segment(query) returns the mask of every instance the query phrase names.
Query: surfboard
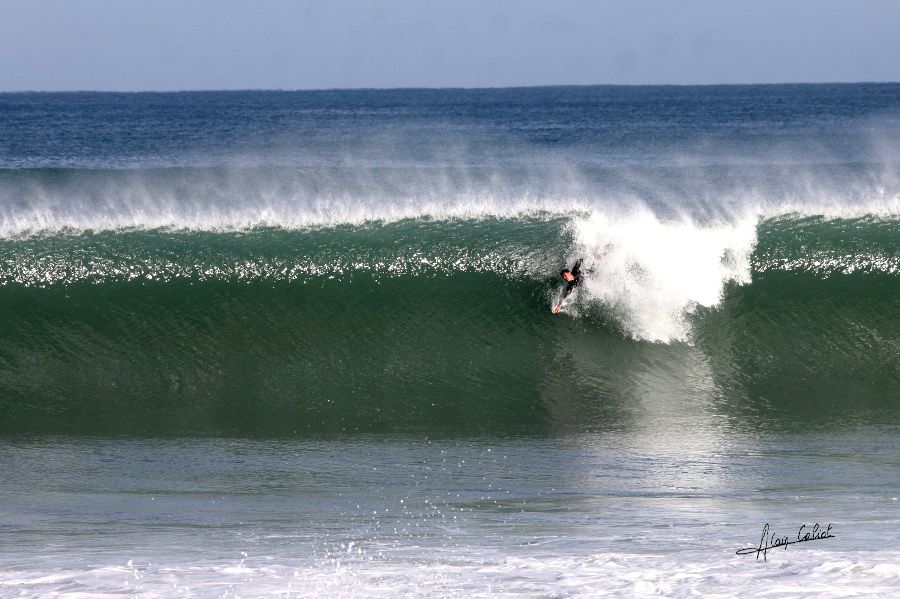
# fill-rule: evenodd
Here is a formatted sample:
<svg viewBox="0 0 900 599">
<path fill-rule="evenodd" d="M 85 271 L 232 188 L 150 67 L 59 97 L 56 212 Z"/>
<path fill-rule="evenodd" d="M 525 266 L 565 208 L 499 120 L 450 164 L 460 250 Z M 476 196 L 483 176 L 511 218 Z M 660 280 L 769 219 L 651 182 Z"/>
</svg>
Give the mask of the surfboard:
<svg viewBox="0 0 900 599">
<path fill-rule="evenodd" d="M 570 297 L 565 297 L 567 298 L 562 298 L 552 304 L 550 309 L 552 314 L 558 314 L 564 312 L 566 308 L 570 301 Z M 553 312 L 553 310 L 557 305 L 560 306 L 560 310 L 557 312 Z"/>
</svg>

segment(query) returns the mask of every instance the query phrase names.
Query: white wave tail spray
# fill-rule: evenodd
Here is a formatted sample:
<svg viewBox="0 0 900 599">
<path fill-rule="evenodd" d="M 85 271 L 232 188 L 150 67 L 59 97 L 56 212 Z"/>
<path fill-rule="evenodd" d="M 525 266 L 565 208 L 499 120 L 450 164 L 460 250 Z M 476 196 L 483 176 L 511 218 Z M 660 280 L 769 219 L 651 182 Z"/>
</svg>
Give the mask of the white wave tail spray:
<svg viewBox="0 0 900 599">
<path fill-rule="evenodd" d="M 750 283 L 750 256 L 756 241 L 756 217 L 750 217 L 736 222 L 704 226 L 687 219 L 670 221 L 662 220 L 647 210 L 624 217 L 613 218 L 598 213 L 573 221 L 575 239 L 585 250 L 586 265 L 594 269 L 584 280 L 582 294 L 590 301 L 599 301 L 616 311 L 627 332 L 636 339 L 657 342 L 690 341 L 690 331 L 686 316 L 698 306 L 714 306 L 720 301 L 726 282 Z"/>
</svg>

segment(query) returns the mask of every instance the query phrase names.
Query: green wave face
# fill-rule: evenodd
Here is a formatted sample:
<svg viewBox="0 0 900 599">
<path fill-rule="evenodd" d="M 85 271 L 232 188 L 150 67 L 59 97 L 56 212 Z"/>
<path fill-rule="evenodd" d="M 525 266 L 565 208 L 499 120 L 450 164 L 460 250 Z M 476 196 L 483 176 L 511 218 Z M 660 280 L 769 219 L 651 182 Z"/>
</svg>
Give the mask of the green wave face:
<svg viewBox="0 0 900 599">
<path fill-rule="evenodd" d="M 900 294 L 898 221 L 887 218 L 832 219 L 789 217 L 761 221 L 748 254 L 746 278 L 725 276 L 717 303 L 687 302 L 679 314 L 661 315 L 687 322 L 690 335 L 664 343 L 643 338 L 633 322 L 660 317 L 646 311 L 658 267 L 639 254 L 624 255 L 610 243 L 567 314 L 551 316 L 548 309 L 558 293 L 558 271 L 566 261 L 591 251 L 575 218 L 419 220 L 307 230 L 260 229 L 234 232 L 143 230 L 33 236 L 0 240 L 0 429 L 3 433 L 320 435 L 391 431 L 422 435 L 544 434 L 635 425 L 648 402 L 666 402 L 673 408 L 702 405 L 704 414 L 744 427 L 839 425 L 858 420 L 896 418 L 900 393 Z M 635 278 L 618 296 L 603 293 L 616 285 L 606 264 L 621 259 Z"/>
</svg>

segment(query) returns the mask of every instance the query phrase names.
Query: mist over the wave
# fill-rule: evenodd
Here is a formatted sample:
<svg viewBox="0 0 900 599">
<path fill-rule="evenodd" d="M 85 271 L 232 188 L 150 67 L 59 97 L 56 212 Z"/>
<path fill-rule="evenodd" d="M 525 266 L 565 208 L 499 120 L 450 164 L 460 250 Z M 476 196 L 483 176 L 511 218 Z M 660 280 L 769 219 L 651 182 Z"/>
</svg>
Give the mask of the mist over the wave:
<svg viewBox="0 0 900 599">
<path fill-rule="evenodd" d="M 109 230 L 127 228 L 243 229 L 256 226 L 298 228 L 417 218 L 467 218 L 598 212 L 611 217 L 649 210 L 661 218 L 741 222 L 750 214 L 773 216 L 788 213 L 852 217 L 867 214 L 897 214 L 900 201 L 898 90 L 894 84 L 869 85 L 673 87 L 587 87 L 498 90 L 189 93 L 179 94 L 0 94 L 7 151 L 0 154 L 0 236 L 59 230 Z M 61 106 L 52 127 L 35 127 Z"/>
<path fill-rule="evenodd" d="M 234 230 L 265 226 L 292 229 L 408 219 L 505 218 L 542 215 L 557 216 L 597 213 L 612 217 L 628 217 L 648 211 L 666 220 L 690 219 L 698 223 L 737 222 L 753 216 L 769 217 L 795 213 L 815 216 L 844 217 L 900 214 L 900 195 L 894 170 L 879 164 L 781 167 L 710 167 L 585 169 L 565 164 L 541 164 L 526 168 L 444 166 L 439 163 L 431 167 L 253 168 L 198 168 L 125 171 L 72 169 L 0 170 L 0 234 L 4 237 L 65 230 L 155 229 Z"/>
</svg>

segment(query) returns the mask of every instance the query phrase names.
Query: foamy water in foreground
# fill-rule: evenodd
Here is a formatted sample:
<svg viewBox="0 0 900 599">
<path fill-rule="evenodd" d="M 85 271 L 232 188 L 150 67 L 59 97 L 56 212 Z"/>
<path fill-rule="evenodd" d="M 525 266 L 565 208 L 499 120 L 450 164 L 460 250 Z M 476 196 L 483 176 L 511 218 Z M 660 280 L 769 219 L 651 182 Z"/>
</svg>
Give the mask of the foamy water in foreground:
<svg viewBox="0 0 900 599">
<path fill-rule="evenodd" d="M 892 434 L 789 435 L 789 441 L 768 436 L 726 435 L 713 424 L 688 431 L 656 428 L 649 413 L 646 428 L 559 440 L 488 439 L 415 441 L 325 440 L 317 442 L 66 440 L 4 442 L 0 451 L 6 470 L 3 532 L 0 544 L 0 596 L 106 596 L 127 592 L 145 596 L 577 596 L 630 595 L 697 596 L 889 596 L 900 583 L 896 538 L 898 506 Z M 832 538 L 767 551 L 765 558 L 734 553 L 740 548 L 757 546 L 765 523 L 778 535 L 796 538 L 800 525 L 832 525 Z"/>
</svg>

